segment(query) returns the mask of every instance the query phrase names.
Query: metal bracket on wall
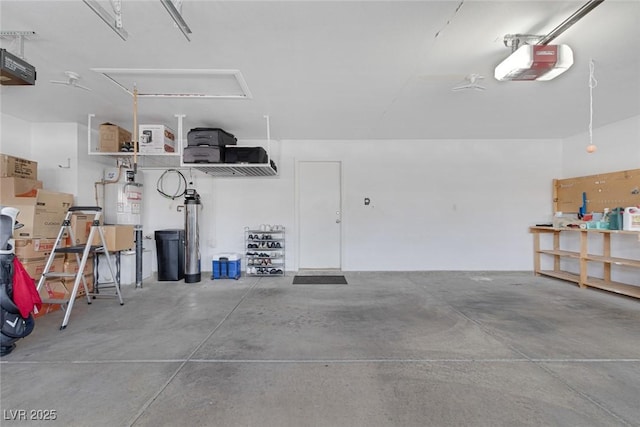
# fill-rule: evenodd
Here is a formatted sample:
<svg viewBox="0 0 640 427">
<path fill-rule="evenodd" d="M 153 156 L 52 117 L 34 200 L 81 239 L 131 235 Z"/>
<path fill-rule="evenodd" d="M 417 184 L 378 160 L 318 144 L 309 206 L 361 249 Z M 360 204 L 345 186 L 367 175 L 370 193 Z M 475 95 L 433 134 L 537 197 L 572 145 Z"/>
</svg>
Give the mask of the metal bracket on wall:
<svg viewBox="0 0 640 427">
<path fill-rule="evenodd" d="M 16 55 L 22 59 L 24 59 L 24 40 L 30 40 L 36 35 L 35 31 L 0 31 L 0 39 L 9 39 L 18 44 Z"/>
</svg>

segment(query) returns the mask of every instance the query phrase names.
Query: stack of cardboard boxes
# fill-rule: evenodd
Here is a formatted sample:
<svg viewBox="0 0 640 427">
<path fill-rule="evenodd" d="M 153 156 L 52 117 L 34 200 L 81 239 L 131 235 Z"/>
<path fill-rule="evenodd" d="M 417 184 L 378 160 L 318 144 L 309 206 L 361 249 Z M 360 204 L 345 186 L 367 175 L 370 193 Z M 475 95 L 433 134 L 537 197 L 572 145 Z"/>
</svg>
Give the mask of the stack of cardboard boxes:
<svg viewBox="0 0 640 427">
<path fill-rule="evenodd" d="M 43 189 L 43 183 L 37 179 L 37 162 L 0 153 L 0 205 L 16 207 L 20 211 L 16 221 L 22 226 L 14 231 L 15 245 L 15 253 L 31 277 L 38 283 L 54 246 L 63 221 L 74 200 L 73 194 L 54 192 Z M 103 225 L 107 248 L 110 252 L 130 249 L 134 247 L 134 225 Z M 87 243 L 93 221 L 95 215 L 79 212 L 72 215 L 70 225 L 75 241 L 71 241 L 70 235 L 64 235 L 60 247 L 83 245 Z M 73 289 L 74 278 L 59 279 L 51 278 L 46 281 L 40 291 L 41 297 L 49 299 L 68 299 Z M 75 254 L 61 254 L 55 256 L 50 272 L 78 273 L 79 268 Z M 90 256 L 82 273 L 90 291 L 93 291 L 94 279 L 93 268 L 95 263 Z M 36 317 L 60 309 L 59 304 L 45 304 Z M 96 235 L 91 245 L 101 245 L 100 237 Z M 85 296 L 84 287 L 80 286 L 77 297 Z"/>
<path fill-rule="evenodd" d="M 63 221 L 69 207 L 73 205 L 74 195 L 43 190 L 43 183 L 37 179 L 37 162 L 0 153 L 0 205 L 16 207 L 20 211 L 16 221 L 22 226 L 14 231 L 15 245 L 15 254 L 24 266 L 29 275 L 38 283 L 54 246 Z M 46 281 L 40 292 L 42 298 L 68 299 L 73 285 L 73 280 L 52 279 Z M 74 254 L 55 256 L 50 272 L 77 272 L 78 266 Z M 85 277 L 88 285 L 93 283 L 93 264 L 90 260 L 85 269 Z M 58 304 L 51 305 L 45 304 L 36 317 L 61 308 Z M 83 288 L 79 294 L 85 293 Z M 68 244 L 65 240 L 62 244 Z"/>
</svg>

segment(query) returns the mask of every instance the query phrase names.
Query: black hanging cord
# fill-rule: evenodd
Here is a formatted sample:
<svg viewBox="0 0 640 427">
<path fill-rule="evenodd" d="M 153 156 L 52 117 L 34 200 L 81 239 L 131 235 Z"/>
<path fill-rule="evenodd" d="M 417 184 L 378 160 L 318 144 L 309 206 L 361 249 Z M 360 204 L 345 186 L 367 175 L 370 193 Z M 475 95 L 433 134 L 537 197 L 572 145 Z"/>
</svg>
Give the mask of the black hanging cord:
<svg viewBox="0 0 640 427">
<path fill-rule="evenodd" d="M 182 197 L 186 193 L 187 185 L 187 181 L 184 175 L 179 171 L 175 169 L 168 169 L 160 176 L 157 182 L 157 191 L 164 197 L 173 200 L 177 198 Z M 177 174 L 179 178 L 179 185 L 174 194 L 169 194 L 164 191 L 163 184 L 165 178 L 169 173 Z"/>
</svg>

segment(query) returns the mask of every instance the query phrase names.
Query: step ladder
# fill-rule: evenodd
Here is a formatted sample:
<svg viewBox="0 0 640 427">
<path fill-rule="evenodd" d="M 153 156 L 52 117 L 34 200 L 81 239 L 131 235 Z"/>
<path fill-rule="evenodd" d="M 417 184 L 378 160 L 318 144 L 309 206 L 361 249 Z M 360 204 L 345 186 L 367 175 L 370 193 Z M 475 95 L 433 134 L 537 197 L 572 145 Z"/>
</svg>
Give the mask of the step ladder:
<svg viewBox="0 0 640 427">
<path fill-rule="evenodd" d="M 100 223 L 102 212 L 102 207 L 72 206 L 67 212 L 56 239 L 55 245 L 49 257 L 37 286 L 39 292 L 44 285 L 48 278 L 54 278 L 73 279 L 73 287 L 68 298 L 60 299 L 43 299 L 42 303 L 53 304 L 59 304 L 65 312 L 64 318 L 60 330 L 66 329 L 73 306 L 80 287 L 82 284 L 87 300 L 88 305 L 92 303 L 92 298 L 101 297 L 107 297 L 118 298 L 120 305 L 124 305 L 119 286 L 114 286 L 115 294 L 94 293 L 89 291 L 84 275 L 84 268 L 91 253 L 96 253 L 104 254 L 112 277 L 116 277 L 114 265 L 107 247 L 103 229 Z M 77 241 L 71 226 L 71 218 L 74 213 L 94 214 L 94 216 L 86 244 L 66 247 L 60 247 L 63 239 L 67 233 L 70 237 L 72 243 Z M 74 253 L 78 267 L 77 273 L 50 272 L 51 268 L 57 255 L 63 253 Z M 100 235 L 101 245 L 92 245 L 95 235 Z"/>
</svg>

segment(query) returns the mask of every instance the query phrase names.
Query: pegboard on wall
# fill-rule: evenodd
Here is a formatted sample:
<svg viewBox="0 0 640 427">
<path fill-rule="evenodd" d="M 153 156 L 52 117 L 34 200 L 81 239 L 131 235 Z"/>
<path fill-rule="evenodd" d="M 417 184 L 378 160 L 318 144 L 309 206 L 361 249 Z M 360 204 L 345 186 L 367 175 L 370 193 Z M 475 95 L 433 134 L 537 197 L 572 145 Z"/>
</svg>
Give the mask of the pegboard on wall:
<svg viewBox="0 0 640 427">
<path fill-rule="evenodd" d="M 586 212 L 603 212 L 604 208 L 640 206 L 640 169 L 563 179 L 554 179 L 553 184 L 553 202 L 555 212 L 572 213 L 577 213 L 583 204 L 583 193 L 585 193 L 587 202 Z"/>
</svg>

